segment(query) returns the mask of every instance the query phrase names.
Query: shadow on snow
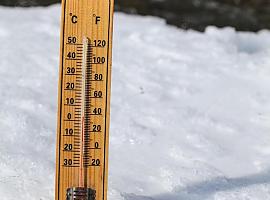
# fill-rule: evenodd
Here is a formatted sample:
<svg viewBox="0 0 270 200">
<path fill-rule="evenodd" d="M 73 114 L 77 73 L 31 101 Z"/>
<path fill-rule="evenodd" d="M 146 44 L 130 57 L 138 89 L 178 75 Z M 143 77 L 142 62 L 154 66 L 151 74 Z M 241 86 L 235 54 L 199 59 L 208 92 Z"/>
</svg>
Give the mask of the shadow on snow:
<svg viewBox="0 0 270 200">
<path fill-rule="evenodd" d="M 214 179 L 208 181 L 200 182 L 192 184 L 180 189 L 175 188 L 173 192 L 152 196 L 141 196 L 133 194 L 122 194 L 125 200 L 203 200 L 218 192 L 223 192 L 247 187 L 259 184 L 266 184 L 270 183 L 270 171 L 265 171 L 265 172 L 248 176 L 236 178 L 232 178 L 218 177 Z"/>
</svg>

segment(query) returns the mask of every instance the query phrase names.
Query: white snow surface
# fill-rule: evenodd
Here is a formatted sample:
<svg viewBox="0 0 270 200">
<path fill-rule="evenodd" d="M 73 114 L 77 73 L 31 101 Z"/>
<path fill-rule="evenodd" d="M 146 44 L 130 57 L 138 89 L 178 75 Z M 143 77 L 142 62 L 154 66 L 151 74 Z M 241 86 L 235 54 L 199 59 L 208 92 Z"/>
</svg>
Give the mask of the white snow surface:
<svg viewBox="0 0 270 200">
<path fill-rule="evenodd" d="M 115 18 L 113 58 L 112 108 L 110 138 L 109 200 L 270 200 L 270 32 L 265 30 L 258 33 L 240 33 L 231 28 L 218 29 L 210 26 L 204 33 L 182 30 L 165 24 L 164 20 L 152 17 L 134 16 L 116 13 Z M 54 194 L 56 129 L 60 22 L 60 5 L 47 8 L 0 8 L 0 76 L 0 195 L 2 200 L 14 200 L 20 198 L 31 200 L 54 200 Z"/>
</svg>

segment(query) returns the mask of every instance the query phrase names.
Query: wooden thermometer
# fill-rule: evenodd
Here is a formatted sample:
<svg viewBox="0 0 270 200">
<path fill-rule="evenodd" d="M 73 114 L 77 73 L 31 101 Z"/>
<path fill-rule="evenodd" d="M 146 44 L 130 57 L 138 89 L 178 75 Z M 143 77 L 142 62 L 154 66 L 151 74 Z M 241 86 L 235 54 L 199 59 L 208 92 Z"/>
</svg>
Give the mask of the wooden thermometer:
<svg viewBox="0 0 270 200">
<path fill-rule="evenodd" d="M 60 67 L 59 96 L 58 123 L 57 152 L 56 181 L 56 200 L 107 200 L 108 154 L 110 99 L 112 48 L 113 0 L 62 0 L 62 26 Z"/>
</svg>

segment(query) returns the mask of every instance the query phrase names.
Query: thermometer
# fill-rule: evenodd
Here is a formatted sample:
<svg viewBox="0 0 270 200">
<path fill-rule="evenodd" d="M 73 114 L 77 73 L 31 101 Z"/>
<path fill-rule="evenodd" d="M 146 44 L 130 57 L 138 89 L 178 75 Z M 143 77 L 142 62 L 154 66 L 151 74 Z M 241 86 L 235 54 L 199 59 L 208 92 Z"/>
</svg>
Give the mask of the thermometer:
<svg viewBox="0 0 270 200">
<path fill-rule="evenodd" d="M 57 132 L 56 181 L 56 189 L 55 200 L 107 200 L 108 170 L 109 118 L 110 110 L 111 76 L 112 50 L 113 0 L 62 0 L 62 24 L 59 81 L 58 125 Z"/>
</svg>

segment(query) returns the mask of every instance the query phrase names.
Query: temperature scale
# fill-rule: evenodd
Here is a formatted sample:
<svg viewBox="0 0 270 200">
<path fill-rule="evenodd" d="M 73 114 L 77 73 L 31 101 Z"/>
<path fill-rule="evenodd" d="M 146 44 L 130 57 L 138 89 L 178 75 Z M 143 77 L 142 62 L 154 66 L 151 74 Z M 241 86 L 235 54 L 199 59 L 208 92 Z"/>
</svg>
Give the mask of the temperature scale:
<svg viewBox="0 0 270 200">
<path fill-rule="evenodd" d="M 59 91 L 57 153 L 56 180 L 56 200 L 106 200 L 107 196 L 109 127 L 111 73 L 112 51 L 113 0 L 62 0 L 62 24 L 61 47 Z"/>
</svg>

